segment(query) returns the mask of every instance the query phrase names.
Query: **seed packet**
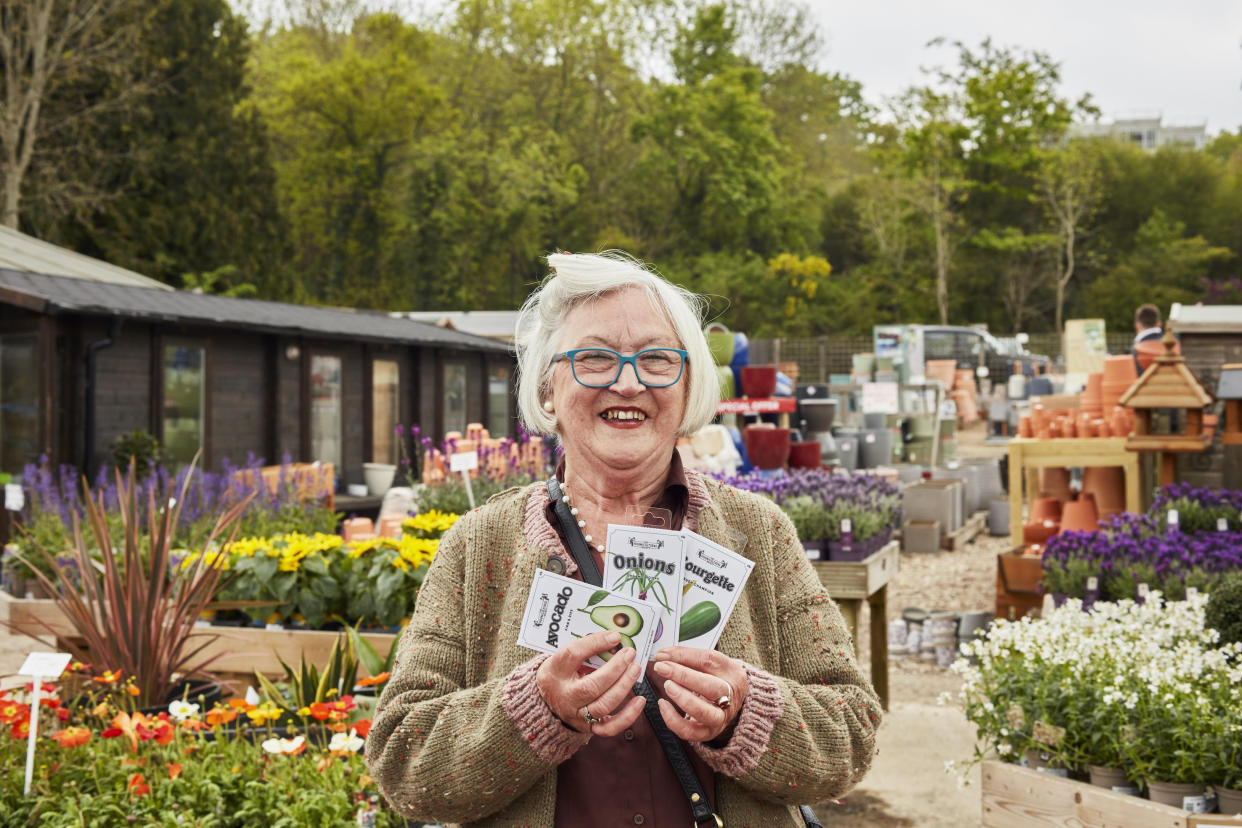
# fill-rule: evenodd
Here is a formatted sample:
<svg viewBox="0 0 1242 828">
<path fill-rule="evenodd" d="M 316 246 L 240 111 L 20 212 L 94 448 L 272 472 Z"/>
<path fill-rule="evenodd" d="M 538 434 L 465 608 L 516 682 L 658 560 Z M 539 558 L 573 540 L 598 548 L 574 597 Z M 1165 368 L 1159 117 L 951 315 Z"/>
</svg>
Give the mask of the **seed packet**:
<svg viewBox="0 0 1242 828">
<path fill-rule="evenodd" d="M 577 639 L 596 632 L 617 631 L 623 638 L 613 652 L 590 658 L 585 664 L 598 668 L 623 647 L 635 649 L 637 662 L 644 665 L 650 656 L 660 613 L 659 606 L 629 596 L 608 591 L 587 583 L 539 569 L 535 573 L 518 636 L 518 644 L 540 652 L 553 653 Z"/>
<path fill-rule="evenodd" d="M 685 540 L 683 577 L 684 582 L 680 591 L 679 624 L 679 643 L 686 646 L 714 649 L 750 575 L 754 565 L 752 561 L 690 530 L 682 530 Z"/>
<path fill-rule="evenodd" d="M 664 611 L 658 622 L 652 652 L 678 643 L 679 596 L 682 583 L 682 568 L 684 541 L 683 532 L 642 526 L 609 524 L 602 585 L 609 590 L 655 603 Z"/>
</svg>

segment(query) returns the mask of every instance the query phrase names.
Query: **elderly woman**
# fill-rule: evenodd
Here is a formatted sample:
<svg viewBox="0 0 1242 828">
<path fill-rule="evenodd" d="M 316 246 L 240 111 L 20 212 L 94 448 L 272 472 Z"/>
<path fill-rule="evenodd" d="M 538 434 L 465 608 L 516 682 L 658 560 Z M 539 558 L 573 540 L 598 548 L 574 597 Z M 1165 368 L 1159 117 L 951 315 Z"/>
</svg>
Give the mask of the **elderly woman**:
<svg viewBox="0 0 1242 828">
<path fill-rule="evenodd" d="M 674 445 L 712 420 L 719 389 L 694 297 L 622 254 L 548 256 L 553 272 L 525 304 L 518 322 L 519 411 L 529 429 L 559 436 L 565 455 L 555 472 L 602 571 L 608 524 L 632 523 L 633 510 L 668 509 L 675 528 L 687 527 L 750 558 L 755 566 L 715 651 L 676 646 L 656 653 L 646 675 L 658 693 L 659 717 L 684 744 L 713 809 L 726 826 L 801 826 L 797 805 L 836 798 L 852 787 L 871 765 L 880 713 L 879 700 L 858 669 L 842 616 L 814 574 L 789 520 L 771 501 L 709 480 L 682 466 Z M 580 577 L 543 482 L 501 493 L 463 518 L 445 535 L 425 581 L 367 740 L 367 763 L 393 808 L 410 818 L 498 826 L 688 825 L 692 809 L 633 688 L 644 671 L 628 648 L 591 673 L 582 661 L 617 645 L 616 632 L 592 633 L 549 656 L 522 649 L 515 641 L 535 570 L 542 567 Z"/>
</svg>

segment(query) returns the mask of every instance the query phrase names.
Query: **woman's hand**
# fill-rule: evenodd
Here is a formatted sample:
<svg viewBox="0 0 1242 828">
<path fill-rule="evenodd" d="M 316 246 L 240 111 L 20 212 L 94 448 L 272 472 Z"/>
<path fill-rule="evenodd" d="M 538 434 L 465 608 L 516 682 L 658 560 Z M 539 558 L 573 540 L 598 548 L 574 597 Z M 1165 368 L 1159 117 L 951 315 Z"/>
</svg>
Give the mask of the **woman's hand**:
<svg viewBox="0 0 1242 828">
<path fill-rule="evenodd" d="M 633 696 L 633 687 L 641 675 L 641 667 L 634 663 L 635 651 L 625 646 L 601 668 L 580 676 L 582 665 L 590 657 L 612 650 L 621 640 L 617 632 L 598 632 L 583 637 L 560 649 L 541 664 L 536 674 L 536 684 L 545 702 L 567 726 L 580 732 L 601 736 L 614 736 L 629 728 L 642 712 L 645 702 L 643 696 Z M 583 713 L 585 708 L 598 722 L 589 723 Z"/>
<path fill-rule="evenodd" d="M 738 716 L 748 689 L 747 674 L 742 663 L 717 651 L 691 647 L 673 646 L 662 649 L 653 656 L 655 673 L 664 678 L 663 692 L 667 699 L 658 700 L 661 714 L 668 727 L 683 740 L 693 742 L 711 742 L 727 734 Z M 728 698 L 727 706 L 722 707 L 716 702 Z"/>
</svg>

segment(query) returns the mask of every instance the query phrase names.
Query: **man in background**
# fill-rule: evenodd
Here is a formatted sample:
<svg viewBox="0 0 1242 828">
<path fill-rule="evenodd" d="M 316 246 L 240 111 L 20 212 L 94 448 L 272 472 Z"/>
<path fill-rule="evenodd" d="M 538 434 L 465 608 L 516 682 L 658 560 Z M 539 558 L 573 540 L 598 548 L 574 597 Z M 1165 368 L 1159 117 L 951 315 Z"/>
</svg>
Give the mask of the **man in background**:
<svg viewBox="0 0 1242 828">
<path fill-rule="evenodd" d="M 1140 342 L 1162 339 L 1163 334 L 1160 311 L 1158 307 L 1152 304 L 1143 304 L 1135 312 L 1135 325 L 1136 335 L 1132 343 L 1131 352 L 1135 359 L 1137 371 L 1142 374 L 1142 369 L 1138 368 L 1137 353 L 1137 347 Z"/>
</svg>

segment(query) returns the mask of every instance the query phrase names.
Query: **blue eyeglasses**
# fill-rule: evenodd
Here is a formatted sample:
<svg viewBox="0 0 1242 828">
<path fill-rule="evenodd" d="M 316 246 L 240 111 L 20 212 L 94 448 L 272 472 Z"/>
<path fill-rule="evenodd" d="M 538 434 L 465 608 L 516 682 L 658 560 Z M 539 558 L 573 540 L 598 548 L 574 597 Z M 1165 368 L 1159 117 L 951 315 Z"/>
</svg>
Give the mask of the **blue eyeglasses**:
<svg viewBox="0 0 1242 828">
<path fill-rule="evenodd" d="M 676 384 L 681 377 L 688 354 L 687 350 L 672 348 L 652 348 L 642 350 L 630 356 L 624 356 L 613 350 L 605 348 L 580 348 L 557 354 L 552 361 L 569 360 L 575 381 L 584 386 L 595 388 L 608 387 L 617 381 L 625 364 L 629 363 L 633 368 L 638 381 L 645 386 L 655 388 L 667 387 Z"/>
</svg>

